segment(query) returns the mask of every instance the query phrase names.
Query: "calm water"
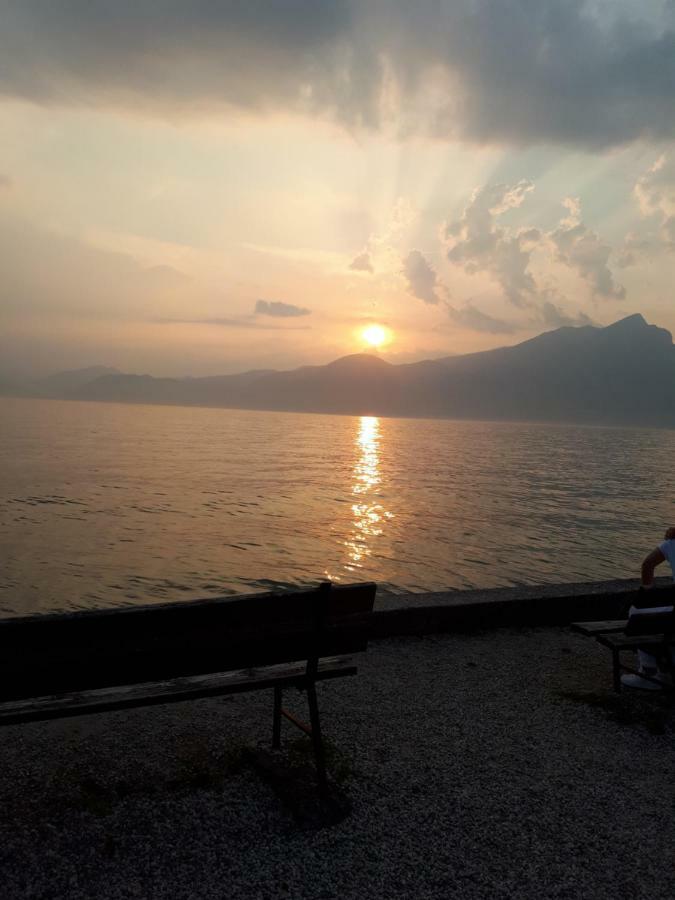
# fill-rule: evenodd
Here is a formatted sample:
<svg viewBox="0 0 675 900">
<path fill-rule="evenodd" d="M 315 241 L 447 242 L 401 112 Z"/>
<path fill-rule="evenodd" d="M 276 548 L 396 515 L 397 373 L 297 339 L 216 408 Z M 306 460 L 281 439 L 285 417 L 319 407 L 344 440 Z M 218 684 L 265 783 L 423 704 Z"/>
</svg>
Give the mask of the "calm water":
<svg viewBox="0 0 675 900">
<path fill-rule="evenodd" d="M 396 592 L 628 577 L 636 575 L 642 555 L 656 543 L 666 525 L 675 523 L 675 432 L 663 431 L 324 416 L 218 410 L 0 399 L 0 614 L 11 614 L 264 590 L 275 585 L 305 585 L 326 577 L 345 582 L 372 579 Z"/>
</svg>

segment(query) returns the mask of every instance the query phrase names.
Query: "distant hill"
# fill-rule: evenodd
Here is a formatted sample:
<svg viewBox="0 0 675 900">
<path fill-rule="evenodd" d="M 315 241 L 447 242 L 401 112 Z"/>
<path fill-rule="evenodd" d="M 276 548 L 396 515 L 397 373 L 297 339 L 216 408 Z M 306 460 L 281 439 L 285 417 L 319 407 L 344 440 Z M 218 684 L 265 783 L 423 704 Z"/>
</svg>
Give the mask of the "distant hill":
<svg viewBox="0 0 675 900">
<path fill-rule="evenodd" d="M 48 397 L 63 397 L 101 377 L 121 374 L 118 369 L 102 366 L 92 366 L 86 368 L 62 371 L 55 374 L 34 380 L 25 386 L 33 394 Z"/>
<path fill-rule="evenodd" d="M 22 380 L 18 378 L 4 373 L 0 373 L 0 396 L 25 396 L 26 392 Z"/>
<path fill-rule="evenodd" d="M 374 355 L 360 354 L 345 357 L 323 366 L 308 366 L 289 371 L 255 371 L 229 376 L 175 379 L 107 372 L 62 389 L 62 396 L 89 400 L 215 406 L 255 409 L 398 416 L 547 421 L 675 427 L 675 350 L 670 332 L 647 323 L 641 315 L 633 315 L 604 328 L 591 326 L 560 328 L 511 347 L 403 365 L 392 365 Z"/>
</svg>

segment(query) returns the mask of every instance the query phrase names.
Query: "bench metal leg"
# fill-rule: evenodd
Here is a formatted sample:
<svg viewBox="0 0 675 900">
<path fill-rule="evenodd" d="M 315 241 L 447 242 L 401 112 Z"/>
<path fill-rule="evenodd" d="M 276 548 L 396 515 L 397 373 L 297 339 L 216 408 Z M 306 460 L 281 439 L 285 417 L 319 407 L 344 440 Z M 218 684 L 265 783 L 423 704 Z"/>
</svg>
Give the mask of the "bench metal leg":
<svg viewBox="0 0 675 900">
<path fill-rule="evenodd" d="M 620 693 L 621 689 L 621 683 L 620 660 L 619 651 L 616 649 L 612 649 L 613 673 L 613 687 L 615 692 Z"/>
<path fill-rule="evenodd" d="M 316 766 L 319 791 L 322 798 L 328 794 L 328 784 L 326 768 L 325 753 L 322 738 L 315 682 L 309 681 L 306 685 L 306 689 L 311 723 L 309 727 L 302 722 L 294 715 L 282 707 L 282 687 L 274 686 L 273 726 L 272 745 L 273 749 L 280 749 L 281 743 L 281 717 L 284 716 L 312 739 Z"/>
<path fill-rule="evenodd" d="M 314 682 L 310 682 L 307 686 L 307 695 L 310 714 L 311 730 L 311 734 L 314 747 L 319 791 L 322 796 L 327 795 L 327 780 L 325 758 L 325 754 L 322 740 L 319 717 L 319 712 L 316 691 L 316 687 Z"/>
<path fill-rule="evenodd" d="M 281 741 L 281 724 L 282 702 L 282 688 L 275 685 L 274 692 L 273 725 L 272 748 L 274 749 L 280 749 Z"/>
<path fill-rule="evenodd" d="M 672 649 L 669 644 L 665 649 L 665 654 L 666 672 L 669 674 L 671 682 L 671 686 L 675 687 L 675 660 L 673 660 Z"/>
<path fill-rule="evenodd" d="M 670 685 L 665 684 L 664 688 L 675 686 L 675 662 L 673 658 L 670 645 L 666 644 L 665 643 L 657 657 L 659 670 L 670 678 Z"/>
</svg>

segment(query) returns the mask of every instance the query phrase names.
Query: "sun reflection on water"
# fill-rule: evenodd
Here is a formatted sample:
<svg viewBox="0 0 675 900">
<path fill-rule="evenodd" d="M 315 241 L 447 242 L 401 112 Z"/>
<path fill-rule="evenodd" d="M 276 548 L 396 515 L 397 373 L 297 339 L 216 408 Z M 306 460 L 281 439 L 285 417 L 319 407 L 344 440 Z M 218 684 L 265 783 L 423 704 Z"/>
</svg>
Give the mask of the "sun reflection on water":
<svg viewBox="0 0 675 900">
<path fill-rule="evenodd" d="M 386 520 L 393 518 L 393 514 L 384 508 L 381 502 L 380 437 L 380 423 L 378 417 L 362 416 L 359 421 L 359 427 L 355 442 L 357 451 L 353 469 L 352 493 L 354 498 L 351 508 L 353 516 L 352 529 L 344 543 L 349 559 L 344 569 L 351 573 L 363 568 L 368 558 L 372 556 L 375 542 L 383 533 Z"/>
</svg>

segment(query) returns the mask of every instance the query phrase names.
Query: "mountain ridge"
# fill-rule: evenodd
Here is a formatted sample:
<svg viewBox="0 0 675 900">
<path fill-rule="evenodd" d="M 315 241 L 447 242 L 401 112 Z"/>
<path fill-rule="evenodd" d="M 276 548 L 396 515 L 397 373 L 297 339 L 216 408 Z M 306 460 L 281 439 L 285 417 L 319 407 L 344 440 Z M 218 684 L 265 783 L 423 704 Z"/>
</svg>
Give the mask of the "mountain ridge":
<svg viewBox="0 0 675 900">
<path fill-rule="evenodd" d="M 76 373 L 56 373 L 49 385 L 74 382 L 60 393 L 66 399 L 227 407 L 249 409 L 383 416 L 579 422 L 584 423 L 675 427 L 675 351 L 669 331 L 647 323 L 641 314 L 633 314 L 607 326 L 567 326 L 547 332 L 513 346 L 397 365 L 369 353 L 351 354 L 322 365 L 285 370 L 252 370 L 231 375 L 182 378 L 158 378 L 107 370 L 91 380 L 79 381 Z"/>
</svg>

